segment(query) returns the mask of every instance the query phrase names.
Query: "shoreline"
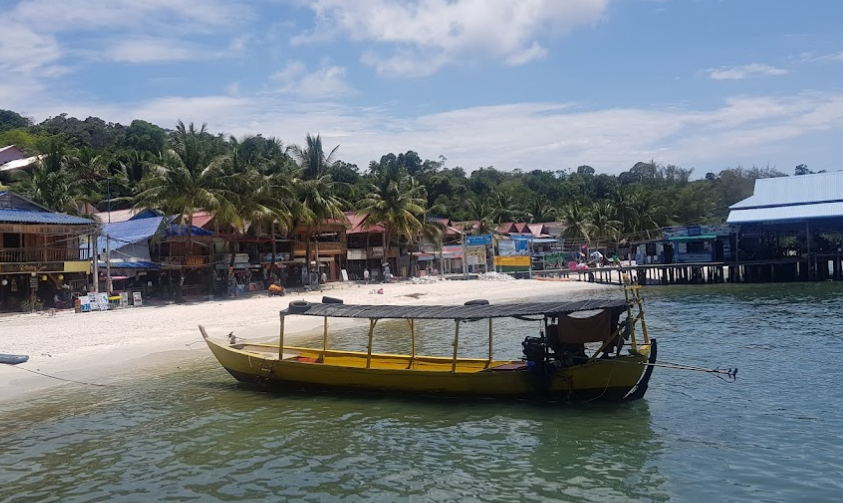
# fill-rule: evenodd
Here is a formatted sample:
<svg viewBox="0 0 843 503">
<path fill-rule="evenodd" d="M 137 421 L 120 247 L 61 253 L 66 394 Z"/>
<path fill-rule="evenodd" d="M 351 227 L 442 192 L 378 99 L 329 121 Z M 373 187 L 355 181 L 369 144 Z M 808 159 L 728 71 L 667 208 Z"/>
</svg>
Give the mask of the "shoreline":
<svg viewBox="0 0 843 503">
<path fill-rule="evenodd" d="M 512 302 L 527 298 L 554 296 L 565 297 L 588 296 L 588 292 L 606 292 L 618 287 L 576 281 L 556 282 L 528 280 L 488 281 L 480 280 L 440 281 L 430 283 L 342 284 L 324 291 L 292 294 L 282 297 L 253 297 L 208 301 L 192 304 L 174 304 L 89 313 L 62 312 L 52 316 L 44 314 L 29 314 L 0 318 L 0 353 L 29 354 L 29 361 L 16 366 L 0 365 L 0 404 L 22 400 L 32 393 L 58 387 L 69 383 L 22 370 L 27 369 L 63 379 L 106 385 L 111 380 L 124 378 L 127 372 L 143 367 L 171 366 L 195 357 L 195 351 L 200 348 L 211 358 L 198 330 L 198 324 L 203 324 L 212 338 L 221 339 L 233 331 L 236 336 L 252 341 L 264 341 L 278 337 L 278 312 L 295 299 L 320 303 L 322 296 L 338 297 L 351 304 L 449 305 L 480 298 L 499 303 Z M 288 319 L 285 325 L 286 344 L 293 344 L 321 331 L 322 320 L 315 318 L 301 316 Z"/>
</svg>

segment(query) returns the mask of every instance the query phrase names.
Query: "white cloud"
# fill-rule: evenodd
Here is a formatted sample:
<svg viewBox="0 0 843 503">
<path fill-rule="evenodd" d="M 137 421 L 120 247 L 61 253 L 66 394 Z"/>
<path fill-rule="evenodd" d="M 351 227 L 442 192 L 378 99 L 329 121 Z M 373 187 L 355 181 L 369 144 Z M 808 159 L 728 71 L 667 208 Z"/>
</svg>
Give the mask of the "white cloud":
<svg viewBox="0 0 843 503">
<path fill-rule="evenodd" d="M 716 69 L 709 69 L 705 71 L 712 80 L 741 80 L 756 77 L 777 76 L 784 75 L 789 72 L 785 69 L 779 68 L 768 65 L 755 63 L 746 65 L 733 67 L 724 67 Z"/>
<path fill-rule="evenodd" d="M 278 91 L 288 93 L 307 98 L 335 98 L 353 94 L 357 92 L 347 84 L 345 80 L 346 71 L 344 67 L 326 65 L 313 72 L 308 72 L 306 65 L 300 61 L 292 61 L 271 76 L 271 80 L 279 83 Z"/>
<path fill-rule="evenodd" d="M 184 61 L 202 59 L 211 56 L 195 44 L 176 39 L 142 36 L 116 39 L 108 43 L 104 56 L 107 60 L 126 63 L 151 63 Z"/>
<path fill-rule="evenodd" d="M 843 62 L 843 51 L 841 51 L 836 53 L 828 54 L 809 59 L 813 61 L 828 62 Z"/>
<path fill-rule="evenodd" d="M 362 59 L 364 63 L 373 66 L 381 73 L 402 76 L 418 76 L 432 74 L 444 65 L 477 59 L 497 59 L 509 65 L 520 65 L 545 57 L 547 52 L 540 40 L 562 35 L 579 26 L 595 23 L 601 19 L 609 0 L 373 0 L 309 0 L 304 3 L 316 13 L 316 26 L 310 32 L 293 37 L 292 44 L 322 42 L 341 35 L 351 39 L 386 46 L 381 50 L 366 50 Z"/>
<path fill-rule="evenodd" d="M 589 163 L 602 172 L 619 173 L 638 161 L 654 159 L 704 171 L 718 171 L 726 166 L 761 164 L 795 165 L 806 160 L 799 144 L 829 130 L 843 132 L 843 94 L 801 94 L 784 98 L 762 97 L 734 97 L 715 109 L 639 108 L 616 108 L 590 111 L 569 103 L 525 103 L 467 108 L 414 116 L 384 108 L 357 108 L 334 103 L 305 101 L 273 92 L 254 95 L 183 97 L 173 96 L 139 103 L 70 105 L 50 103 L 48 99 L 20 109 L 39 120 L 63 110 L 80 118 L 93 114 L 109 121 L 127 123 L 136 117 L 171 128 L 177 119 L 199 123 L 207 121 L 212 132 L 239 135 L 261 133 L 282 138 L 285 143 L 301 143 L 306 132 L 321 133 L 327 146 L 341 145 L 339 158 L 362 166 L 386 153 L 414 150 L 425 158 L 447 157 L 449 166 L 461 166 L 469 170 L 491 165 L 501 169 L 563 169 Z M 297 83 L 308 71 L 293 63 L 282 74 Z"/>
</svg>

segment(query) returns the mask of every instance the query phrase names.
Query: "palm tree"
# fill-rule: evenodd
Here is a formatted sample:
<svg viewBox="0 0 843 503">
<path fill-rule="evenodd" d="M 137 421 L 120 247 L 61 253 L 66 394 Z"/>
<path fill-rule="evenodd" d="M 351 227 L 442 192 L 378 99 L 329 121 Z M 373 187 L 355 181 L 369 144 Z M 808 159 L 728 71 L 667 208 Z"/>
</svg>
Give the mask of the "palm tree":
<svg viewBox="0 0 843 503">
<path fill-rule="evenodd" d="M 321 135 L 314 137 L 308 133 L 306 136 L 306 147 L 300 147 L 295 145 L 291 146 L 289 150 L 293 157 L 299 164 L 303 171 L 303 178 L 309 180 L 315 179 L 324 175 L 329 167 L 333 165 L 335 161 L 334 156 L 340 145 L 333 148 L 327 156 L 324 153 L 322 144 Z"/>
<path fill-rule="evenodd" d="M 582 239 L 587 242 L 589 242 L 592 229 L 592 223 L 589 209 L 575 200 L 561 208 L 559 213 L 562 222 L 565 226 L 563 236 L 573 239 Z"/>
<path fill-rule="evenodd" d="M 557 211 L 549 200 L 544 195 L 536 194 L 533 198 L 528 201 L 525 211 L 529 223 L 534 223 L 547 222 L 555 219 L 557 215 Z"/>
<path fill-rule="evenodd" d="M 188 250 L 192 249 L 193 242 L 192 238 L 193 214 L 198 211 L 212 212 L 223 221 L 233 221 L 238 218 L 234 203 L 237 199 L 237 193 L 233 189 L 237 184 L 233 183 L 232 176 L 224 171 L 220 160 L 214 156 L 209 134 L 204 124 L 197 131 L 192 122 L 188 127 L 178 120 L 176 130 L 170 138 L 171 148 L 160 156 L 158 162 L 149 166 L 149 173 L 142 182 L 141 189 L 135 200 L 135 207 L 161 210 L 168 215 L 175 215 L 178 220 L 186 221 L 188 244 Z M 179 285 L 176 292 L 177 297 L 181 300 L 181 289 L 184 279 L 183 269 L 179 268 Z"/>
<path fill-rule="evenodd" d="M 315 257 L 318 271 L 319 264 L 318 249 L 318 240 L 324 220 L 331 219 L 345 221 L 345 216 L 342 211 L 345 201 L 335 195 L 337 185 L 326 172 L 335 163 L 334 156 L 340 145 L 333 148 L 329 154 L 325 155 L 322 144 L 321 135 L 314 137 L 307 133 L 306 138 L 306 145 L 302 147 L 295 145 L 289 146 L 289 151 L 299 168 L 299 177 L 294 178 L 294 183 L 300 204 L 293 216 L 293 222 L 303 223 L 307 226 L 306 261 L 306 269 L 310 274 L 310 260 L 311 238 L 315 243 Z"/>
<path fill-rule="evenodd" d="M 477 222 L 474 228 L 474 233 L 482 235 L 492 233 L 495 229 L 495 209 L 489 204 L 488 199 L 476 197 L 468 200 L 467 203 L 466 214 L 469 219 Z M 464 229 L 464 232 L 468 233 L 468 229 Z"/>
<path fill-rule="evenodd" d="M 491 204 L 493 208 L 493 221 L 498 224 L 506 222 L 520 221 L 524 216 L 524 212 L 519 209 L 517 201 L 509 194 L 501 191 L 497 191 L 492 194 L 491 200 Z"/>
<path fill-rule="evenodd" d="M 69 171 L 69 167 L 73 161 L 64 149 L 64 145 L 59 141 L 53 139 L 43 146 L 42 151 L 46 152 L 30 173 L 22 172 L 15 174 L 16 190 L 34 202 L 55 211 L 75 214 L 79 211 L 74 195 L 74 186 L 75 182 Z"/>
<path fill-rule="evenodd" d="M 591 214 L 591 230 L 596 241 L 595 246 L 598 247 L 602 238 L 606 238 L 610 243 L 616 241 L 621 224 L 622 223 L 614 218 L 615 210 L 612 204 L 607 201 L 596 201 L 592 207 Z"/>
<path fill-rule="evenodd" d="M 397 173 L 388 169 L 375 174 L 370 194 L 360 202 L 360 209 L 357 213 L 366 215 L 362 226 L 367 229 L 373 225 L 382 225 L 384 229 L 384 251 L 387 261 L 390 254 L 391 246 L 393 239 L 405 238 L 408 242 L 412 242 L 422 231 L 424 227 L 418 216 L 424 216 L 427 199 L 424 190 L 413 177 L 403 172 Z"/>
</svg>

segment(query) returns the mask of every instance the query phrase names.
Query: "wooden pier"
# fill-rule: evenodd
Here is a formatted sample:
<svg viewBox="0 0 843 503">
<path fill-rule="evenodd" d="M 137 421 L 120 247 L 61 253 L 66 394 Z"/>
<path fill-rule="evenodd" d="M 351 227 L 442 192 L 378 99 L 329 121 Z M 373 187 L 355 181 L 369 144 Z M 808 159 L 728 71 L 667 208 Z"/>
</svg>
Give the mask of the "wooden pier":
<svg viewBox="0 0 843 503">
<path fill-rule="evenodd" d="M 548 279 L 566 279 L 611 284 L 622 284 L 622 273 L 628 273 L 633 280 L 643 285 L 742 283 L 802 282 L 811 281 L 843 280 L 843 254 L 833 254 L 813 255 L 810 260 L 797 257 L 782 259 L 737 263 L 733 262 L 653 264 L 611 266 L 597 267 L 586 270 L 575 270 L 563 269 L 532 272 L 533 277 Z"/>
</svg>

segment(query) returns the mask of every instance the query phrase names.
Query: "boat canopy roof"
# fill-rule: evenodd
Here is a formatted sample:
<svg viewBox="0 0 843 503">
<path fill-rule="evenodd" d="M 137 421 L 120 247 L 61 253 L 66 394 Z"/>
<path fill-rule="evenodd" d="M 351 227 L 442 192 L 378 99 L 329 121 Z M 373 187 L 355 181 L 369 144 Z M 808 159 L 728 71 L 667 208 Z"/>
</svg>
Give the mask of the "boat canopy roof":
<svg viewBox="0 0 843 503">
<path fill-rule="evenodd" d="M 375 319 L 472 319 L 514 317 L 537 315 L 545 315 L 549 317 L 556 317 L 579 311 L 613 309 L 624 310 L 629 306 L 625 300 L 591 299 L 573 301 L 530 302 L 492 305 L 434 305 L 418 306 L 396 305 L 350 305 L 335 303 L 313 303 L 308 309 L 294 312 L 286 309 L 281 314 L 298 314 L 308 316 Z"/>
</svg>

